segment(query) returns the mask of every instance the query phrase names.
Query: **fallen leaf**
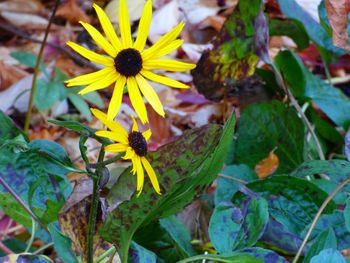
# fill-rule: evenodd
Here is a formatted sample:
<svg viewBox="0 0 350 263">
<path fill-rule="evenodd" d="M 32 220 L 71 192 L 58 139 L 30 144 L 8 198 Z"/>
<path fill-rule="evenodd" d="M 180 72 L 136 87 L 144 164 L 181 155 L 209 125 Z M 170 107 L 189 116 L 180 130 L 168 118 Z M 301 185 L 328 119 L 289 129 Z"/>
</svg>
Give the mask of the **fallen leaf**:
<svg viewBox="0 0 350 263">
<path fill-rule="evenodd" d="M 139 19 L 141 16 L 144 5 L 146 1 L 144 0 L 134 0 L 132 1 L 127 1 L 127 5 L 128 9 L 129 19 L 133 22 Z M 118 22 L 118 18 L 119 0 L 113 0 L 108 3 L 108 4 L 105 9 L 105 11 L 112 23 L 116 23 Z"/>
<path fill-rule="evenodd" d="M 77 5 L 76 0 L 68 0 L 68 1 L 61 5 L 58 9 L 56 13 L 56 16 L 60 16 L 64 18 L 68 21 L 73 24 L 78 24 L 79 21 L 90 23 L 90 19 L 81 8 Z"/>
<path fill-rule="evenodd" d="M 27 75 L 27 73 L 17 67 L 12 66 L 7 64 L 2 61 L 0 61 L 0 91 L 6 90 L 7 88 Z"/>
<path fill-rule="evenodd" d="M 37 15 L 31 14 L 21 13 L 17 12 L 1 11 L 0 14 L 2 17 L 12 24 L 18 27 L 24 28 L 37 29 L 43 29 L 47 28 L 48 20 L 44 18 Z M 55 27 L 55 25 L 52 25 L 53 30 Z"/>
<path fill-rule="evenodd" d="M 35 0 L 8 0 L 10 1 L 5 1 L 0 3 L 0 11 L 6 11 L 15 12 L 26 13 L 37 14 L 41 12 L 43 12 L 44 8 L 42 4 L 39 1 Z"/>
<path fill-rule="evenodd" d="M 325 5 L 329 21 L 331 25 L 333 31 L 332 36 L 334 45 L 347 50 L 350 50 L 348 42 L 348 34 L 347 30 L 348 24 L 348 0 L 325 0 Z"/>
<path fill-rule="evenodd" d="M 279 164 L 279 160 L 278 156 L 274 153 L 275 149 L 269 153 L 268 157 L 260 161 L 255 167 L 255 171 L 259 178 L 261 179 L 265 178 L 270 175 L 274 173 L 278 167 Z"/>
</svg>

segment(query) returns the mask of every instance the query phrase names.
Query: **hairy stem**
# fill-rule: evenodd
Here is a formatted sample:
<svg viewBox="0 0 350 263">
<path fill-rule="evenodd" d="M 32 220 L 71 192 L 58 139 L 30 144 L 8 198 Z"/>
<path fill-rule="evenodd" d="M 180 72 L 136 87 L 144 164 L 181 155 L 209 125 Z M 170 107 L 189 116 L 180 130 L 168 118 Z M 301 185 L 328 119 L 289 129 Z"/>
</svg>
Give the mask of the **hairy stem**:
<svg viewBox="0 0 350 263">
<path fill-rule="evenodd" d="M 93 238 L 95 230 L 97 214 L 99 198 L 99 182 L 102 176 L 102 170 L 104 166 L 101 165 L 97 167 L 95 174 L 96 176 L 92 178 L 93 182 L 93 189 L 90 208 L 89 222 L 88 225 L 87 246 L 87 262 L 89 263 L 93 263 Z M 99 155 L 98 159 L 98 163 L 104 162 L 103 161 L 105 153 L 103 146 L 102 145 Z"/>
<path fill-rule="evenodd" d="M 292 263 L 296 263 L 301 255 L 303 250 L 307 243 L 309 238 L 310 238 L 312 232 L 316 225 L 316 224 L 322 213 L 328 204 L 341 189 L 347 185 L 350 181 L 350 177 L 349 177 L 343 181 L 325 200 L 319 209 L 313 220 L 307 233 L 297 253 L 292 262 Z"/>
<path fill-rule="evenodd" d="M 30 96 L 27 113 L 26 115 L 24 127 L 24 131 L 27 135 L 28 133 L 30 122 L 32 109 L 35 90 L 37 77 L 39 72 L 39 68 L 44 49 L 47 39 L 51 26 L 54 17 L 58 7 L 60 0 L 56 0 L 54 8 L 46 28 L 44 38 L 40 48 L 38 56 L 34 70 Z"/>
</svg>

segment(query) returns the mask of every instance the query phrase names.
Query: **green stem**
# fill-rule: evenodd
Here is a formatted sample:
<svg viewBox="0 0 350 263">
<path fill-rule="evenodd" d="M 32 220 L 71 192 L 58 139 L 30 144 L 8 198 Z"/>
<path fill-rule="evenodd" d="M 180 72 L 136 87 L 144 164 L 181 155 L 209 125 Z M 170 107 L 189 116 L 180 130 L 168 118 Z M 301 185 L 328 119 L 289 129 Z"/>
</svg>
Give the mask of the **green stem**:
<svg viewBox="0 0 350 263">
<path fill-rule="evenodd" d="M 27 135 L 28 133 L 30 122 L 32 109 L 35 90 L 37 77 L 38 76 L 39 68 L 44 49 L 48 36 L 51 26 L 52 22 L 58 7 L 60 0 L 56 0 L 55 5 L 50 18 L 47 26 L 46 29 L 43 41 L 41 45 L 36 63 L 34 70 L 30 96 L 27 113 L 26 115 L 24 127 L 24 131 Z"/>
<path fill-rule="evenodd" d="M 116 252 L 116 248 L 113 246 L 107 250 L 96 259 L 95 263 L 99 263 L 103 261 L 106 258 L 111 255 L 112 255 L 112 259 L 113 258 L 113 254 Z"/>
<path fill-rule="evenodd" d="M 202 260 L 212 260 L 216 262 L 220 262 L 229 263 L 233 261 L 229 259 L 226 259 L 220 258 L 216 255 L 198 255 L 189 258 L 178 261 L 177 263 L 185 263 L 197 261 Z"/>
<path fill-rule="evenodd" d="M 350 177 L 349 177 L 343 181 L 325 200 L 319 209 L 313 220 L 307 233 L 297 253 L 292 262 L 293 263 L 297 263 L 298 260 L 301 255 L 301 254 L 309 239 L 314 228 L 315 228 L 316 224 L 322 213 L 328 204 L 341 189 L 347 185 L 350 181 Z"/>
<path fill-rule="evenodd" d="M 87 262 L 89 263 L 93 263 L 93 238 L 95 230 L 97 213 L 99 200 L 99 182 L 102 176 L 102 170 L 103 166 L 98 166 L 95 173 L 96 177 L 92 177 L 93 183 L 93 191 L 91 201 L 89 220 L 88 226 L 87 245 Z M 105 153 L 103 146 L 102 145 L 99 155 L 98 159 L 98 163 L 104 162 L 103 161 Z"/>
<path fill-rule="evenodd" d="M 121 159 L 122 155 L 123 154 L 118 154 L 120 155 L 117 155 L 112 158 L 105 161 L 95 163 L 91 163 L 89 164 L 90 168 L 97 168 L 101 166 L 105 166 L 115 162 Z"/>
<path fill-rule="evenodd" d="M 54 244 L 55 243 L 51 242 L 49 243 L 45 245 L 44 245 L 32 253 L 32 254 L 36 255 L 39 254 L 48 248 L 54 245 Z"/>
<path fill-rule="evenodd" d="M 25 253 L 29 252 L 30 249 L 32 245 L 35 238 L 36 228 L 36 222 L 32 217 L 32 227 L 31 236 L 29 240 L 26 248 L 24 252 Z"/>
</svg>

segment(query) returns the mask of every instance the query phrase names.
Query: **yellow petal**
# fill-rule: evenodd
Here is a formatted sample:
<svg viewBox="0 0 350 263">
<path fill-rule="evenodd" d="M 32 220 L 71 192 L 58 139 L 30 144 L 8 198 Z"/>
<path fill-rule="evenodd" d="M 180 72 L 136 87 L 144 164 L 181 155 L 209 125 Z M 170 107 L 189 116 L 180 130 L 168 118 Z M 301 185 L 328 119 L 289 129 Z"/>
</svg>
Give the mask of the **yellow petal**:
<svg viewBox="0 0 350 263">
<path fill-rule="evenodd" d="M 123 127 L 123 126 L 116 122 L 108 119 L 106 114 L 101 111 L 97 109 L 92 108 L 91 111 L 94 116 L 98 119 L 112 131 L 117 133 L 126 138 L 128 137 L 128 133 L 127 132 Z"/>
<path fill-rule="evenodd" d="M 138 30 L 138 34 L 136 40 L 133 47 L 141 52 L 144 48 L 147 38 L 151 22 L 152 16 L 152 1 L 148 0 L 145 5 L 143 11 L 139 24 Z"/>
<path fill-rule="evenodd" d="M 132 105 L 140 119 L 143 124 L 147 122 L 148 122 L 148 120 L 146 108 L 140 92 L 136 81 L 134 77 L 129 77 L 127 80 L 127 84 L 129 95 Z"/>
<path fill-rule="evenodd" d="M 154 170 L 148 161 L 145 157 L 141 157 L 141 159 L 143 166 L 145 169 L 150 179 L 152 185 L 155 190 L 159 195 L 160 193 L 161 195 L 160 188 L 155 171 Z"/>
<path fill-rule="evenodd" d="M 66 44 L 82 56 L 93 62 L 104 65 L 108 67 L 110 67 L 114 66 L 114 61 L 112 58 L 101 55 L 91 51 L 83 47 L 82 46 L 70 41 L 69 40 Z"/>
<path fill-rule="evenodd" d="M 151 129 L 149 129 L 144 132 L 142 134 L 146 141 L 147 141 L 147 143 L 150 138 L 152 134 Z"/>
<path fill-rule="evenodd" d="M 138 132 L 139 130 L 138 125 L 134 117 L 131 115 L 131 116 L 133 123 L 132 128 L 132 132 Z"/>
<path fill-rule="evenodd" d="M 108 145 L 105 147 L 105 151 L 110 152 L 123 152 L 125 151 L 127 147 L 123 144 L 119 143 L 115 144 L 112 144 Z"/>
<path fill-rule="evenodd" d="M 185 88 L 183 89 L 189 88 L 189 86 L 180 82 L 167 77 L 161 76 L 150 71 L 145 70 L 141 70 L 141 74 L 145 77 L 155 82 L 157 82 L 171 87 L 178 88 Z"/>
<path fill-rule="evenodd" d="M 137 176 L 137 185 L 136 190 L 138 191 L 138 195 L 137 193 L 138 197 L 142 191 L 144 183 L 144 171 L 141 162 L 140 157 L 136 155 L 134 159 L 135 159 L 136 168 Z"/>
<path fill-rule="evenodd" d="M 101 78 L 97 81 L 94 82 L 90 84 L 86 87 L 78 92 L 78 94 L 83 95 L 92 91 L 97 90 L 103 89 L 110 86 L 112 83 L 116 81 L 120 73 L 114 72 L 104 77 L 106 78 Z"/>
<path fill-rule="evenodd" d="M 124 89 L 125 83 L 126 85 L 126 80 L 125 76 L 120 75 L 120 76 L 116 81 L 112 96 L 108 109 L 107 115 L 108 119 L 113 120 L 117 114 L 121 105 L 122 101 L 122 97 Z"/>
<path fill-rule="evenodd" d="M 180 71 L 178 72 L 190 70 L 196 67 L 196 64 L 187 63 L 174 60 L 164 59 L 160 59 L 158 60 L 148 60 L 143 63 L 143 68 L 147 70 L 160 69 L 166 70 L 169 71 Z"/>
<path fill-rule="evenodd" d="M 152 86 L 148 83 L 148 81 L 143 78 L 142 75 L 138 74 L 135 78 L 142 93 L 146 99 L 157 113 L 163 117 L 165 115 L 162 104 L 157 94 L 154 90 Z"/>
<path fill-rule="evenodd" d="M 105 78 L 106 76 L 114 73 L 115 71 L 114 67 L 107 67 L 105 68 L 104 68 L 95 72 L 86 74 L 73 78 L 64 82 L 67 83 L 67 87 L 84 85 L 90 84 L 101 79 L 101 78 Z"/>
<path fill-rule="evenodd" d="M 137 170 L 136 159 L 137 156 L 135 154 L 135 157 L 131 159 L 132 163 L 132 168 L 131 172 L 135 175 Z"/>
<path fill-rule="evenodd" d="M 102 130 L 98 131 L 95 133 L 97 136 L 107 138 L 113 140 L 113 141 L 121 143 L 125 145 L 128 145 L 128 138 L 127 138 L 122 130 L 124 129 L 120 127 L 119 132 L 113 131 L 114 132 Z"/>
<path fill-rule="evenodd" d="M 118 12 L 119 24 L 120 29 L 121 37 L 123 48 L 131 48 L 132 46 L 132 42 L 130 25 L 128 12 L 126 2 L 126 0 L 120 0 L 119 3 L 119 8 Z"/>
<path fill-rule="evenodd" d="M 109 55 L 114 58 L 116 56 L 117 52 L 115 48 L 108 42 L 96 28 L 89 24 L 84 22 L 80 21 L 80 23 L 86 30 L 90 35 L 95 42 Z"/>
<path fill-rule="evenodd" d="M 98 18 L 105 33 L 107 37 L 118 53 L 122 48 L 122 45 L 116 33 L 115 32 L 114 28 L 105 12 L 96 4 L 93 4 L 93 6 L 97 14 Z"/>
<path fill-rule="evenodd" d="M 185 24 L 183 23 L 185 22 L 180 22 L 179 24 L 170 31 L 164 35 L 152 46 L 146 50 L 142 53 L 142 57 L 146 60 L 150 58 L 159 50 L 163 48 L 167 45 L 171 43 L 172 41 L 176 39 L 181 32 Z"/>
<path fill-rule="evenodd" d="M 135 154 L 134 150 L 130 147 L 128 147 L 126 151 L 126 153 L 122 158 L 126 160 L 129 159 L 133 159 Z"/>
<path fill-rule="evenodd" d="M 181 46 L 184 42 L 184 40 L 180 39 L 176 39 L 178 40 L 175 40 L 163 48 L 162 48 L 154 53 L 150 59 L 155 59 L 163 56 L 168 54 L 172 52 Z M 145 58 L 142 59 L 145 61 Z"/>
</svg>

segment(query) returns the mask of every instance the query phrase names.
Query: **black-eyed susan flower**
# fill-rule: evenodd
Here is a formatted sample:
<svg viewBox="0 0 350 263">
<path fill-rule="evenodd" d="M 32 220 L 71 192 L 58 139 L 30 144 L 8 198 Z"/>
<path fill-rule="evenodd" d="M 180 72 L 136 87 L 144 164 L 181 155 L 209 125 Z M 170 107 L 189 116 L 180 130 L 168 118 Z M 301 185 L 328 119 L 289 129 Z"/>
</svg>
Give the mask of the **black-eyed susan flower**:
<svg viewBox="0 0 350 263">
<path fill-rule="evenodd" d="M 137 185 L 136 189 L 139 195 L 143 189 L 144 179 L 144 170 L 146 171 L 150 179 L 152 185 L 156 192 L 160 195 L 160 189 L 156 174 L 150 163 L 146 158 L 147 150 L 147 142 L 151 135 L 151 130 L 149 129 L 141 133 L 134 118 L 133 119 L 133 123 L 132 130 L 129 134 L 119 123 L 109 119 L 107 115 L 101 111 L 96 109 L 91 109 L 92 113 L 105 125 L 110 129 L 108 130 L 101 130 L 96 132 L 97 136 L 108 138 L 116 143 L 111 144 L 105 147 L 105 151 L 118 153 L 121 152 L 126 152 L 122 158 L 126 160 L 131 160 L 133 168 L 132 173 L 137 175 Z"/>
<path fill-rule="evenodd" d="M 85 94 L 92 91 L 105 88 L 115 83 L 113 92 L 107 114 L 108 119 L 112 119 L 117 115 L 122 101 L 123 89 L 127 86 L 130 99 L 133 106 L 142 123 L 148 122 L 147 112 L 142 98 L 142 94 L 156 112 L 163 117 L 165 115 L 162 104 L 159 99 L 157 94 L 146 79 L 176 88 L 188 88 L 188 86 L 180 82 L 167 77 L 156 74 L 150 70 L 161 69 L 171 71 L 185 71 L 195 68 L 194 64 L 186 63 L 168 59 L 158 59 L 161 57 L 173 51 L 182 45 L 183 40 L 177 39 L 184 26 L 183 21 L 158 40 L 154 45 L 147 49 L 145 47 L 152 16 L 152 0 L 147 0 L 139 23 L 138 32 L 135 42 L 132 39 L 128 12 L 125 0 L 120 0 L 119 10 L 118 11 L 121 40 L 118 37 L 109 19 L 103 10 L 96 4 L 93 5 L 107 39 L 94 27 L 88 23 L 80 22 L 90 35 L 95 42 L 106 52 L 106 55 L 97 54 L 73 42 L 66 42 L 72 49 L 89 60 L 96 63 L 100 64 L 105 67 L 98 71 L 80 76 L 67 81 L 67 86 L 87 85 L 79 94 Z"/>
</svg>

